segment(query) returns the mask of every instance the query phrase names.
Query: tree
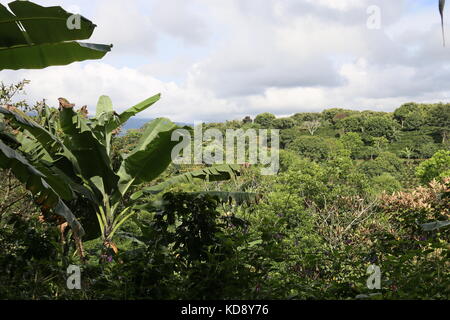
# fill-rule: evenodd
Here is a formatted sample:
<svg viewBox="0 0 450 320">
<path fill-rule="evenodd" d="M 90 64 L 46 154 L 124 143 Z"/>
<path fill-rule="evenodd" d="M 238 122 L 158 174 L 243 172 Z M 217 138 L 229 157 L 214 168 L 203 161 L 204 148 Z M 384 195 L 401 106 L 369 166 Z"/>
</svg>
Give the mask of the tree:
<svg viewBox="0 0 450 320">
<path fill-rule="evenodd" d="M 347 116 L 354 115 L 352 114 L 359 113 L 356 111 L 338 108 L 330 108 L 332 109 L 327 109 L 322 112 L 322 117 L 325 121 L 329 121 L 330 123 L 335 124 L 340 120 L 341 120 Z"/>
<path fill-rule="evenodd" d="M 337 129 L 341 129 L 345 132 L 363 132 L 364 128 L 364 119 L 365 118 L 360 115 L 355 115 L 344 118 L 336 123 L 336 127 Z"/>
<path fill-rule="evenodd" d="M 8 4 L 10 11 L 0 3 L 0 23 L 2 27 L 0 37 L 0 70 L 7 69 L 41 69 L 53 65 L 66 65 L 76 61 L 81 61 L 91 59 L 100 59 L 111 50 L 112 45 L 104 45 L 78 42 L 73 40 L 81 40 L 90 38 L 96 26 L 89 20 L 81 16 L 69 13 L 60 7 L 43 7 L 29 1 L 14 1 Z"/>
<path fill-rule="evenodd" d="M 440 132 L 442 139 L 442 143 L 446 142 L 450 134 L 450 104 L 437 104 L 432 107 L 429 114 L 429 118 L 430 124 L 434 126 Z"/>
<path fill-rule="evenodd" d="M 296 122 L 293 119 L 289 118 L 277 118 L 279 119 L 275 119 L 272 123 L 273 128 L 282 130 L 285 129 L 289 129 L 295 126 Z"/>
<path fill-rule="evenodd" d="M 406 103 L 401 106 L 394 111 L 394 118 L 400 123 L 402 128 L 404 127 L 404 123 L 408 115 L 418 110 L 419 106 L 415 103 L 411 102 L 410 103 Z"/>
<path fill-rule="evenodd" d="M 433 179 L 449 177 L 450 175 L 450 151 L 440 150 L 433 155 L 433 157 L 423 162 L 417 167 L 416 171 L 416 175 L 420 178 L 422 183 L 427 183 L 433 180 Z"/>
<path fill-rule="evenodd" d="M 291 118 L 297 122 L 297 124 L 300 124 L 305 121 L 312 121 L 319 120 L 321 119 L 321 115 L 320 113 L 302 112 L 303 113 L 298 113 L 294 114 Z"/>
<path fill-rule="evenodd" d="M 352 158 L 356 158 L 361 152 L 364 146 L 364 142 L 362 141 L 361 137 L 358 133 L 354 132 L 348 132 L 341 136 L 339 140 L 341 141 L 345 148 L 351 152 L 351 154 Z"/>
<path fill-rule="evenodd" d="M 365 119 L 363 123 L 364 133 L 372 137 L 384 137 L 391 141 L 395 134 L 395 129 L 398 125 L 394 120 L 385 116 L 375 116 L 373 117 L 369 117 Z"/>
<path fill-rule="evenodd" d="M 384 149 L 385 149 L 389 142 L 385 137 L 376 137 L 372 139 L 372 145 L 380 152 Z"/>
<path fill-rule="evenodd" d="M 243 124 L 252 123 L 253 123 L 253 121 L 250 116 L 247 116 L 242 120 Z"/>
<path fill-rule="evenodd" d="M 363 162 L 360 166 L 362 172 L 371 177 L 382 175 L 384 173 L 388 173 L 393 176 L 397 176 L 401 172 L 402 168 L 402 163 L 400 159 L 394 154 L 389 152 L 381 152 L 375 160 L 371 160 Z"/>
<path fill-rule="evenodd" d="M 405 130 L 417 130 L 421 127 L 426 124 L 428 116 L 429 107 L 426 105 L 421 105 L 414 103 L 406 103 L 394 111 L 394 118 L 401 124 L 401 128 Z"/>
<path fill-rule="evenodd" d="M 411 148 L 407 147 L 405 147 L 401 152 L 406 158 L 406 159 L 410 160 L 414 152 Z"/>
<path fill-rule="evenodd" d="M 336 139 L 329 138 L 325 138 L 313 136 L 300 136 L 289 146 L 292 150 L 296 151 L 300 156 L 309 158 L 315 160 L 325 160 L 330 158 L 338 153 L 344 149 L 342 143 Z"/>
<path fill-rule="evenodd" d="M 270 113 L 264 113 L 257 115 L 254 121 L 257 124 L 261 125 L 261 127 L 266 128 L 271 128 L 273 125 L 274 120 L 276 119 L 275 115 L 274 115 Z"/>
<path fill-rule="evenodd" d="M 319 129 L 321 125 L 320 121 L 316 120 L 314 121 L 305 121 L 302 126 L 305 129 L 312 135 Z"/>
</svg>

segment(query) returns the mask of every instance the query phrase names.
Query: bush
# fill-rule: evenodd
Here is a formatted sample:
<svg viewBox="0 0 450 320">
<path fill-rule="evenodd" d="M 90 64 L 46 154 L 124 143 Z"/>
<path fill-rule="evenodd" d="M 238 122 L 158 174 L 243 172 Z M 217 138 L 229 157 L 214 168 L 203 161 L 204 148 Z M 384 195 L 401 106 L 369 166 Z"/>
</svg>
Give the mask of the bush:
<svg viewBox="0 0 450 320">
<path fill-rule="evenodd" d="M 340 153 L 345 153 L 344 148 L 341 142 L 336 139 L 329 138 L 325 138 L 313 136 L 300 136 L 292 142 L 289 146 L 290 149 L 296 151 L 300 156 L 309 158 L 315 160 L 325 160 L 330 158 Z"/>
<path fill-rule="evenodd" d="M 440 150 L 430 159 L 425 161 L 420 164 L 416 171 L 416 175 L 421 179 L 422 183 L 427 183 L 437 178 L 442 178 L 450 176 L 450 151 Z"/>
</svg>

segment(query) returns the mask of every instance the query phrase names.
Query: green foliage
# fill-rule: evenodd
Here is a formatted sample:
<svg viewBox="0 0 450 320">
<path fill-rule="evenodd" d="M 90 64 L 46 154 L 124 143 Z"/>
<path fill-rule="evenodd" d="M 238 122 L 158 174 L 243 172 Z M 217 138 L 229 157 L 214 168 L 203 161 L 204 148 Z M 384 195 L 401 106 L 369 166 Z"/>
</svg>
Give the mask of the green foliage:
<svg viewBox="0 0 450 320">
<path fill-rule="evenodd" d="M 81 61 L 91 59 L 100 59 L 111 50 L 112 45 L 104 45 L 78 42 L 72 40 L 82 40 L 90 38 L 96 25 L 84 17 L 79 16 L 79 24 L 72 30 L 67 27 L 67 22 L 73 14 L 66 11 L 60 7 L 43 7 L 29 1 L 13 1 L 8 4 L 10 11 L 0 3 L 0 23 L 2 27 L 0 34 L 0 70 L 7 69 L 40 69 L 54 65 L 66 65 L 76 61 Z"/>
<path fill-rule="evenodd" d="M 329 123 L 335 124 L 339 121 L 358 112 L 357 111 L 349 110 L 338 108 L 333 108 L 325 110 L 321 113 L 323 120 L 331 122 Z"/>
<path fill-rule="evenodd" d="M 421 163 L 418 167 L 416 171 L 416 175 L 421 179 L 422 183 L 427 183 L 433 180 L 433 179 L 442 178 L 450 176 L 450 151 L 441 150 L 435 153 L 432 158 L 425 161 Z"/>
<path fill-rule="evenodd" d="M 273 114 L 269 113 L 264 113 L 260 114 L 255 117 L 254 123 L 258 124 L 263 128 L 274 128 L 274 123 L 276 119 L 276 118 Z"/>
<path fill-rule="evenodd" d="M 361 137 L 358 133 L 354 132 L 348 132 L 343 135 L 339 139 L 342 143 L 345 148 L 351 152 L 351 156 L 355 159 L 360 157 L 362 150 L 364 146 L 364 142 L 362 141 Z"/>
<path fill-rule="evenodd" d="M 388 173 L 393 176 L 397 176 L 400 174 L 403 167 L 403 164 L 399 158 L 395 154 L 388 152 L 381 152 L 375 160 L 370 160 L 363 162 L 360 166 L 360 171 L 363 172 L 370 177 L 373 177 L 381 175 L 384 173 Z"/>
<path fill-rule="evenodd" d="M 389 173 L 382 173 L 381 175 L 377 175 L 372 178 L 371 181 L 371 188 L 374 194 L 379 194 L 383 192 L 392 193 L 401 190 L 402 186 L 400 182 L 393 175 Z"/>
<path fill-rule="evenodd" d="M 417 130 L 426 124 L 428 119 L 429 106 L 425 105 L 421 105 L 414 103 L 408 103 L 403 105 L 394 111 L 394 118 L 400 122 L 402 129 L 407 130 Z"/>
<path fill-rule="evenodd" d="M 312 121 L 321 120 L 321 114 L 317 113 L 307 112 L 303 112 L 301 113 L 297 113 L 290 117 L 298 124 L 296 125 L 298 125 L 305 121 Z"/>
<path fill-rule="evenodd" d="M 289 148 L 297 152 L 300 156 L 309 158 L 315 160 L 326 160 L 343 151 L 343 145 L 339 140 L 330 138 L 325 138 L 313 136 L 300 136 L 289 145 Z"/>
<path fill-rule="evenodd" d="M 368 135 L 371 137 L 384 137 L 390 141 L 395 138 L 395 133 L 398 128 L 398 124 L 394 120 L 389 118 L 386 116 L 372 116 L 374 117 L 369 117 L 364 120 L 362 126 L 363 124 L 363 130 L 364 134 Z"/>
<path fill-rule="evenodd" d="M 336 127 L 337 129 L 341 129 L 345 132 L 363 132 L 364 130 L 364 118 L 360 115 L 354 115 L 345 118 L 336 123 Z"/>
<path fill-rule="evenodd" d="M 278 119 L 274 119 L 271 124 L 272 125 L 274 129 L 289 129 L 295 126 L 296 124 L 295 120 L 294 120 L 290 118 L 276 118 Z M 264 128 L 264 125 L 259 122 L 256 123 L 260 123 Z M 261 121 L 261 119 L 258 120 Z"/>
</svg>

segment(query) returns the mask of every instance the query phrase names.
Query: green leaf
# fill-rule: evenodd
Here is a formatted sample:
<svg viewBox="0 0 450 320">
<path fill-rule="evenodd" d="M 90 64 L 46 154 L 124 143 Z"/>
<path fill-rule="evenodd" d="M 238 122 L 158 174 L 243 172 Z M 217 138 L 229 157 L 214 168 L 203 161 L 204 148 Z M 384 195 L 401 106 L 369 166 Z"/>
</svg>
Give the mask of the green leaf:
<svg viewBox="0 0 450 320">
<path fill-rule="evenodd" d="M 157 95 L 151 97 L 128 109 L 120 114 L 119 117 L 120 121 L 119 122 L 119 126 L 125 123 L 129 119 L 139 113 L 145 110 L 151 106 L 155 103 L 161 98 L 161 94 L 157 94 Z"/>
<path fill-rule="evenodd" d="M 64 42 L 62 43 L 53 43 L 38 45 L 26 46 L 10 48 L 0 48 L 0 70 L 9 69 L 13 70 L 26 69 L 42 69 L 51 66 L 57 66 L 66 65 L 74 62 L 95 59 L 101 59 L 110 51 L 112 46 L 108 45 L 91 44 L 87 43 L 71 42 Z"/>
<path fill-rule="evenodd" d="M 68 29 L 67 22 L 74 15 L 66 11 L 62 8 L 58 6 L 50 7 L 44 7 L 29 1 L 13 1 L 7 5 L 15 15 L 10 15 L 6 14 L 0 15 L 0 21 L 1 29 L 5 28 L 9 31 L 20 29 L 16 22 L 20 22 L 30 40 L 34 44 L 52 43 L 73 40 L 81 40 L 90 38 L 96 26 L 89 20 L 79 15 L 79 28 Z M 19 42 L 20 38 L 10 40 L 17 40 L 11 45 L 15 46 L 28 43 Z M 4 9 L 0 11 L 4 14 Z"/>
<path fill-rule="evenodd" d="M 27 131 L 36 141 L 36 143 L 22 137 L 21 142 L 27 153 L 40 152 L 42 151 L 39 149 L 44 149 L 47 157 L 52 159 L 55 161 L 55 165 L 67 175 L 74 179 L 76 174 L 79 170 L 77 161 L 74 156 L 57 137 L 41 126 L 24 113 L 18 110 L 13 111 L 0 107 L 0 114 L 2 114 L 14 124 Z"/>
<path fill-rule="evenodd" d="M 113 105 L 111 100 L 110 97 L 104 95 L 99 98 L 96 109 L 96 118 L 98 118 L 101 114 L 106 113 L 113 112 Z"/>
<path fill-rule="evenodd" d="M 85 119 L 83 118 L 71 108 L 64 108 L 60 113 L 60 121 L 61 127 L 66 136 L 64 142 L 67 147 L 73 154 L 77 161 L 82 176 L 86 179 L 90 179 L 97 176 L 102 178 L 105 189 L 103 191 L 109 194 L 116 190 L 119 178 L 113 171 L 110 159 L 108 155 L 106 147 L 100 142 L 91 130 Z"/>
<path fill-rule="evenodd" d="M 26 158 L 18 152 L 12 149 L 0 141 L 0 167 L 7 169 L 11 169 L 13 173 L 18 180 L 26 185 L 27 190 L 31 191 L 33 196 L 37 196 L 36 201 L 43 209 L 52 209 L 57 214 L 63 217 L 69 223 L 72 228 L 72 230 L 80 236 L 84 235 L 84 230 L 73 214 L 60 198 L 59 191 L 53 189 L 46 179 L 45 175 L 28 162 Z"/>
<path fill-rule="evenodd" d="M 60 7 L 44 7 L 29 1 L 16 1 L 9 3 L 10 11 L 4 6 L 0 4 L 0 70 L 7 69 L 40 69 L 52 65 L 66 65 L 73 62 L 91 59 L 100 59 L 111 49 L 111 45 L 80 43 L 73 41 L 90 38 L 96 26 L 89 20 L 81 16 L 75 16 Z M 79 23 L 73 29 L 67 21 Z"/>
<path fill-rule="evenodd" d="M 160 175 L 168 166 L 171 162 L 171 150 L 179 143 L 171 139 L 172 134 L 178 127 L 168 119 L 160 118 L 149 123 L 135 149 L 124 159 L 118 172 L 120 177 L 119 188 L 122 195 L 126 192 L 131 185 L 139 183 L 151 181 Z"/>
<path fill-rule="evenodd" d="M 96 113 L 96 117 L 93 122 L 93 130 L 106 147 L 109 154 L 112 132 L 121 126 L 133 116 L 151 106 L 160 99 L 160 94 L 159 94 L 145 100 L 138 104 L 128 109 L 119 115 L 113 111 L 113 107 L 111 99 L 107 96 L 101 96 L 98 103 Z"/>
<path fill-rule="evenodd" d="M 223 164 L 197 170 L 173 177 L 168 179 L 163 182 L 151 187 L 145 188 L 135 193 L 131 197 L 134 201 L 144 195 L 157 194 L 163 191 L 167 188 L 173 185 L 180 183 L 188 183 L 193 182 L 194 179 L 198 179 L 210 181 L 222 181 L 232 179 L 236 177 L 239 173 L 240 166 L 235 164 L 227 165 L 229 164 Z"/>
</svg>

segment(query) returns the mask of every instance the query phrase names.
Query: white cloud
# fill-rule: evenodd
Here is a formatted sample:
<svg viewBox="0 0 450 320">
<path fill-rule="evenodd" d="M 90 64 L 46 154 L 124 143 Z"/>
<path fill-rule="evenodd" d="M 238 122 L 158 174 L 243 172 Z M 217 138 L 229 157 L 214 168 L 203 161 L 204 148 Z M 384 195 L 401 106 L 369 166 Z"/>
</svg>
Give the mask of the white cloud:
<svg viewBox="0 0 450 320">
<path fill-rule="evenodd" d="M 267 111 L 282 115 L 305 111 L 319 111 L 328 107 L 391 110 L 407 101 L 437 101 L 447 99 L 450 92 L 450 65 L 447 48 L 443 48 L 441 43 L 440 22 L 436 6 L 429 7 L 417 0 L 379 0 L 374 3 L 381 8 L 381 30 L 367 30 L 367 7 L 373 4 L 372 0 L 229 0 L 155 1 L 93 0 L 92 19 L 98 26 L 90 42 L 115 43 L 112 51 L 102 62 L 88 62 L 36 71 L 0 72 L 0 79 L 9 82 L 27 77 L 33 81 L 29 91 L 30 101 L 46 98 L 53 102 L 61 95 L 73 100 L 80 106 L 84 104 L 94 106 L 98 97 L 103 94 L 110 95 L 120 110 L 158 92 L 164 93 L 162 100 L 142 116 L 148 117 L 167 116 L 177 121 L 234 119 Z M 60 0 L 63 7 L 73 2 Z M 190 48 L 196 48 L 196 54 L 191 54 Z M 84 6 L 79 4 L 83 14 Z"/>
<path fill-rule="evenodd" d="M 0 81 L 18 82 L 23 79 L 32 79 L 31 84 L 27 86 L 25 99 L 30 103 L 46 99 L 49 106 L 58 106 L 58 97 L 63 97 L 76 104 L 76 109 L 87 104 L 90 114 L 94 114 L 98 97 L 105 94 L 111 97 L 116 111 L 122 111 L 157 93 L 162 93 L 162 99 L 156 104 L 139 116 L 146 117 L 168 117 L 175 121 L 181 121 L 202 120 L 207 121 L 219 118 L 232 117 L 236 110 L 233 103 L 215 98 L 209 93 L 199 88 L 183 87 L 171 82 L 164 82 L 133 69 L 127 68 L 118 68 L 99 62 L 84 64 L 75 64 L 64 67 L 52 67 L 42 70 L 31 70 L 18 73 L 13 71 L 2 71 Z"/>
</svg>

